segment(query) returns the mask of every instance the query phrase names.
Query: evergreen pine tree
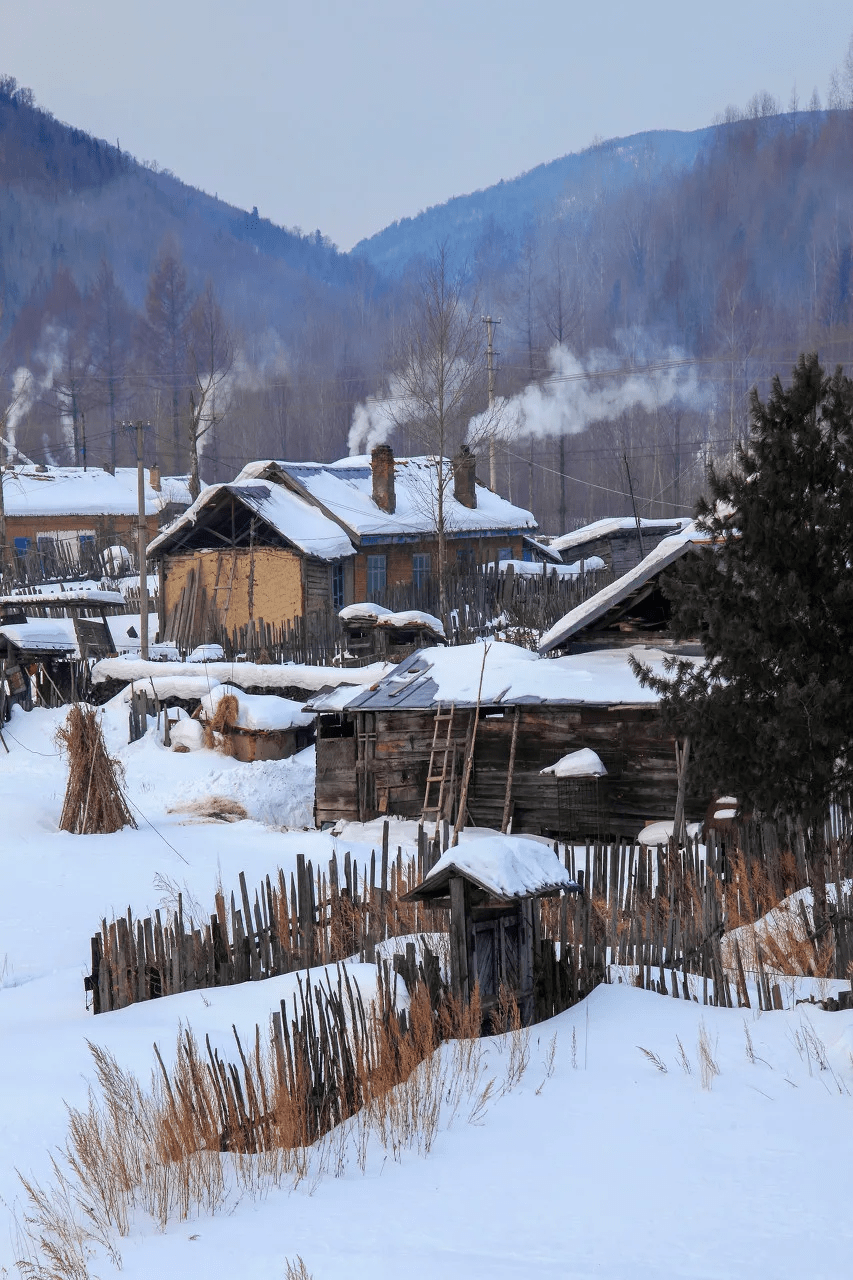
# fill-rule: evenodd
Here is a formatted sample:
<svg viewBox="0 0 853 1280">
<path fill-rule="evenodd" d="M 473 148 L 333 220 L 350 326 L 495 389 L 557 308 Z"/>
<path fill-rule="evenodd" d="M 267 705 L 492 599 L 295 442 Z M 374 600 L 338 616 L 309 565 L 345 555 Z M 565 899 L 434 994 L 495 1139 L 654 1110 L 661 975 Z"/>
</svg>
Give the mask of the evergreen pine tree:
<svg viewBox="0 0 853 1280">
<path fill-rule="evenodd" d="M 700 638 L 707 658 L 703 668 L 682 661 L 670 663 L 670 680 L 643 678 L 662 694 L 667 720 L 691 738 L 695 781 L 704 789 L 735 794 L 743 806 L 768 817 L 799 819 L 815 855 L 822 854 L 824 821 L 830 801 L 853 784 L 853 382 L 839 369 L 827 378 L 815 354 L 800 356 L 788 389 L 776 377 L 766 404 L 752 390 L 750 437 L 731 469 L 709 472 L 710 497 L 697 506 L 697 524 L 712 540 L 696 555 L 686 557 L 668 577 L 665 588 L 672 602 L 675 635 Z"/>
</svg>

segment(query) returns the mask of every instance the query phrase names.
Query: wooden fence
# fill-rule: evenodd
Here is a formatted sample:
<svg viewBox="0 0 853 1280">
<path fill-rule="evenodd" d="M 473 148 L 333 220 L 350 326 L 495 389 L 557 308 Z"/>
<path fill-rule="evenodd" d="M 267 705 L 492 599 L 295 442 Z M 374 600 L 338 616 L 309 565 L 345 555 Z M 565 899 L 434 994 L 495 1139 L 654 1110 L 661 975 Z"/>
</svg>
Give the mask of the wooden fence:
<svg viewBox="0 0 853 1280">
<path fill-rule="evenodd" d="M 421 583 L 395 583 L 374 594 L 374 602 L 394 611 L 420 610 L 441 617 L 450 644 L 468 643 L 495 630 L 496 625 L 518 643 L 533 646 L 541 633 L 570 610 L 613 580 L 609 570 L 597 570 L 574 578 L 558 577 L 545 566 L 530 576 L 516 573 L 511 566 L 501 573 L 495 565 L 450 567 L 446 581 L 447 609 L 441 614 L 438 581 L 434 576 Z M 288 620 L 278 621 L 259 618 L 239 627 L 225 628 L 204 588 L 198 586 L 192 573 L 166 619 L 164 639 L 174 643 L 183 655 L 202 643 L 220 643 L 230 661 L 243 654 L 250 661 L 328 665 L 338 660 L 344 647 L 344 631 L 336 610 L 330 607 Z"/>
<path fill-rule="evenodd" d="M 255 980 L 338 961 L 356 954 L 373 961 L 376 946 L 386 938 L 421 932 L 442 932 L 448 927 L 443 913 L 399 898 L 421 880 L 440 855 L 439 841 L 429 841 L 422 831 L 417 856 L 405 860 L 399 848 L 395 859 L 389 852 L 387 823 L 378 860 L 374 850 L 369 865 L 360 867 L 347 851 L 342 861 L 333 855 L 325 872 L 298 854 L 296 873 L 287 878 L 280 869 L 274 881 L 267 877 L 250 901 L 244 874 L 239 877 L 239 898 L 232 893 L 228 905 L 220 892 L 215 897 L 215 912 L 205 924 L 186 917 L 181 894 L 172 917 L 164 920 L 160 912 L 137 921 L 129 908 L 126 917 L 103 924 L 91 942 L 92 972 L 85 985 L 92 993 L 95 1014 L 164 995 Z"/>
<path fill-rule="evenodd" d="M 703 847 L 697 838 L 679 850 L 631 843 L 554 846 L 583 891 L 538 903 L 537 1021 L 570 1007 L 600 983 L 618 977 L 663 993 L 720 1005 L 750 1005 L 748 979 L 756 983 L 759 1008 L 779 1008 L 780 945 L 755 931 L 746 956 L 736 938 L 724 947 L 724 933 L 758 920 L 797 888 L 817 887 L 813 919 L 800 909 L 797 964 L 804 975 L 850 978 L 853 949 L 851 810 L 849 802 L 836 807 L 828 832 L 828 861 L 819 869 L 809 864 L 802 832 L 780 831 L 768 824 L 745 823 L 724 833 L 710 831 Z M 242 873 L 238 900 L 218 894 L 208 923 L 186 920 L 181 896 L 171 919 L 126 917 L 103 925 L 92 939 L 92 974 L 86 981 L 96 1014 L 176 992 L 233 984 L 336 962 L 353 955 L 373 961 L 377 945 L 388 937 L 448 930 L 447 912 L 399 900 L 423 878 L 441 854 L 442 838 L 429 839 L 420 827 L 417 856 L 389 855 L 387 822 L 380 853 L 360 868 L 350 853 L 330 859 L 326 873 L 299 854 L 295 875 L 266 878 L 251 902 Z M 835 885 L 825 903 L 820 884 Z"/>
</svg>

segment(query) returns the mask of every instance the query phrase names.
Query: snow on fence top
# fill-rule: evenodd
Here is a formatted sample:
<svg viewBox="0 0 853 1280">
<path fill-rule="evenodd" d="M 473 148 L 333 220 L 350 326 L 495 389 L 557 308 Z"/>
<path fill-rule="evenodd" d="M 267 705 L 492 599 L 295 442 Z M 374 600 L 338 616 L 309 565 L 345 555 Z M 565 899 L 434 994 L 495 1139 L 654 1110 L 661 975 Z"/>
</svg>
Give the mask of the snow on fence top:
<svg viewBox="0 0 853 1280">
<path fill-rule="evenodd" d="M 662 540 L 639 564 L 567 613 L 542 636 L 538 646 L 540 654 L 546 654 L 564 643 L 580 630 L 591 625 L 600 619 L 615 605 L 621 603 L 655 576 L 683 556 L 692 545 L 707 542 L 708 536 L 698 531 L 691 521 L 681 532 Z"/>
<path fill-rule="evenodd" d="M 491 642 L 487 647 L 480 643 L 447 648 L 418 649 L 371 687 L 348 701 L 348 710 L 434 709 L 437 704 L 471 707 L 476 705 L 482 672 L 481 705 L 588 704 L 598 705 L 655 703 L 659 696 L 651 689 L 642 687 L 630 668 L 629 657 L 632 653 L 657 674 L 664 674 L 664 652 L 644 645 L 546 659 L 524 648 L 502 642 Z M 314 711 L 341 710 L 321 697 L 312 699 L 310 705 Z"/>
<path fill-rule="evenodd" d="M 577 890 L 578 886 L 549 845 L 533 839 L 515 836 L 493 835 L 473 838 L 469 836 L 457 846 L 446 851 L 416 889 L 406 896 L 412 899 L 425 899 L 440 894 L 454 875 L 461 875 L 475 883 L 494 898 L 509 900 L 553 893 L 563 890 Z"/>
<path fill-rule="evenodd" d="M 96 515 L 137 515 L 137 468 L 117 468 L 115 474 L 97 468 L 20 466 L 7 469 L 4 474 L 4 503 L 7 517 L 63 515 L 75 516 Z M 150 485 L 150 473 L 145 485 L 145 514 L 156 515 L 168 502 L 189 502 L 186 477 L 162 477 L 160 491 Z"/>
<path fill-rule="evenodd" d="M 128 656 L 103 659 L 91 670 L 93 684 L 117 679 L 123 682 L 183 678 L 202 679 L 209 687 L 216 683 L 230 683 L 242 688 L 284 689 L 290 687 L 309 690 L 317 690 L 344 685 L 361 687 L 375 683 L 393 668 L 388 663 L 377 663 L 361 668 L 341 668 L 290 663 L 284 664 L 262 664 L 246 662 L 217 662 L 201 663 L 143 661 L 140 657 Z"/>
</svg>

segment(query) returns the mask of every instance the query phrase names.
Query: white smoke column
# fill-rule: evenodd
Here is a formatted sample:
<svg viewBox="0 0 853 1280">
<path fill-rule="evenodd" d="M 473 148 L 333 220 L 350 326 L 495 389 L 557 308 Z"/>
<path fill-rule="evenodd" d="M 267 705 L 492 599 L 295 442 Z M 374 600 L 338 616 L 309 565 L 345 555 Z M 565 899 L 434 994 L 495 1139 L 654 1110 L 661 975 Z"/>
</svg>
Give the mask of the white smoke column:
<svg viewBox="0 0 853 1280">
<path fill-rule="evenodd" d="M 356 406 L 348 439 L 348 447 L 351 456 L 370 451 L 379 444 L 385 443 L 396 428 L 424 417 L 424 411 L 438 400 L 438 388 L 430 370 L 414 366 L 389 378 L 389 394 L 385 397 L 371 397 Z M 451 402 L 470 377 L 470 367 L 463 361 L 456 361 L 443 369 L 444 393 L 447 403 Z"/>
<path fill-rule="evenodd" d="M 406 397 L 401 379 L 391 376 L 388 397 L 368 397 L 366 401 L 356 406 L 348 439 L 348 446 L 351 457 L 371 450 L 375 447 L 386 442 L 399 424 L 415 416 L 415 407 Z"/>
<path fill-rule="evenodd" d="M 579 433 L 594 423 L 615 418 L 631 408 L 641 408 L 650 412 L 667 405 L 698 408 L 707 406 L 707 394 L 700 389 L 695 372 L 684 353 L 671 348 L 648 359 L 643 368 L 625 368 L 624 357 L 608 352 L 596 352 L 582 360 L 559 343 L 548 354 L 549 373 L 542 383 L 532 383 L 514 397 L 499 400 L 497 407 L 502 436 L 522 435 L 539 439 Z M 488 431 L 487 413 L 471 419 L 467 439 L 475 441 Z"/>
<path fill-rule="evenodd" d="M 6 412 L 3 416 L 5 420 L 5 443 L 11 454 L 17 453 L 17 429 L 20 422 L 29 413 L 37 393 L 36 381 L 28 368 L 21 366 L 15 370 L 12 379 L 12 389 L 11 398 Z"/>
</svg>

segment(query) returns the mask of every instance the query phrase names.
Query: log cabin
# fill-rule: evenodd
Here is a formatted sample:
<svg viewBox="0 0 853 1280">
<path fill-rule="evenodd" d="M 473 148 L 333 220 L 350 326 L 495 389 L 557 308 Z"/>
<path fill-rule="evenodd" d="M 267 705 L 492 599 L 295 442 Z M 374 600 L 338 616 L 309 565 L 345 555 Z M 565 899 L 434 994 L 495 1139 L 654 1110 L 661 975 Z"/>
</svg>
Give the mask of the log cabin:
<svg viewBox="0 0 853 1280">
<path fill-rule="evenodd" d="M 315 804 L 317 826 L 343 819 L 366 821 L 383 814 L 430 820 L 458 820 L 461 807 L 466 824 L 565 839 L 608 836 L 633 838 L 647 822 L 671 819 L 675 810 L 678 782 L 674 737 L 664 729 L 656 694 L 638 683 L 629 663 L 631 653 L 660 674 L 665 653 L 645 646 L 546 659 L 513 645 L 496 642 L 416 651 L 368 690 L 339 690 L 313 698 L 307 707 L 318 715 Z M 568 753 L 594 752 L 602 769 L 553 771 Z M 702 817 L 708 798 L 691 793 L 688 777 L 687 817 Z"/>
<path fill-rule="evenodd" d="M 663 586 L 666 574 L 683 557 L 710 545 L 708 537 L 696 529 L 691 521 L 685 528 L 661 541 L 640 563 L 571 610 L 543 635 L 538 646 L 539 654 L 577 653 L 609 647 L 629 647 L 641 642 L 677 651 L 687 656 L 701 656 L 699 646 L 674 641 L 671 630 L 671 606 Z"/>
<path fill-rule="evenodd" d="M 559 557 L 564 564 L 571 564 L 599 556 L 615 576 L 620 576 L 636 566 L 664 539 L 682 532 L 690 523 L 690 518 L 655 519 L 627 517 L 604 518 L 551 540 L 547 547 L 550 553 Z"/>
</svg>

